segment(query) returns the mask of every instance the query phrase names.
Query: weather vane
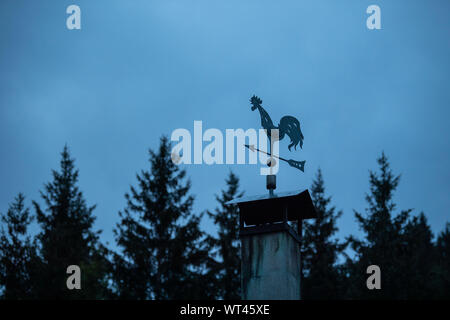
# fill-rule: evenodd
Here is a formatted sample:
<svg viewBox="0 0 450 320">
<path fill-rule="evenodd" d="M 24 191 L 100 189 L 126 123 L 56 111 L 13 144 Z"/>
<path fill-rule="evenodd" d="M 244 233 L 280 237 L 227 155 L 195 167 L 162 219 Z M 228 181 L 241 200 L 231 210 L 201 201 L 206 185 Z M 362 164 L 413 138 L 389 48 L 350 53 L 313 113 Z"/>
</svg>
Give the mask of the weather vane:
<svg viewBox="0 0 450 320">
<path fill-rule="evenodd" d="M 266 110 L 261 106 L 262 101 L 258 96 L 253 95 L 250 100 L 252 105 L 251 110 L 253 111 L 258 109 L 261 119 L 261 125 L 266 131 L 267 136 L 269 140 L 269 152 L 266 152 L 257 148 L 252 145 L 244 145 L 253 152 L 255 151 L 267 154 L 270 158 L 267 165 L 271 168 L 275 165 L 275 158 L 287 162 L 290 166 L 298 169 L 304 172 L 305 161 L 297 161 L 290 159 L 289 160 L 272 154 L 272 145 L 274 141 L 280 141 L 287 135 L 292 140 L 288 147 L 290 152 L 293 146 L 295 150 L 298 144 L 302 149 L 304 137 L 301 130 L 299 120 L 291 116 L 285 116 L 281 118 L 278 126 L 275 126 Z M 276 176 L 271 174 L 267 176 L 267 189 L 269 189 L 271 195 L 273 195 L 273 191 L 276 187 Z M 272 136 L 274 132 L 278 132 L 278 136 Z"/>
</svg>

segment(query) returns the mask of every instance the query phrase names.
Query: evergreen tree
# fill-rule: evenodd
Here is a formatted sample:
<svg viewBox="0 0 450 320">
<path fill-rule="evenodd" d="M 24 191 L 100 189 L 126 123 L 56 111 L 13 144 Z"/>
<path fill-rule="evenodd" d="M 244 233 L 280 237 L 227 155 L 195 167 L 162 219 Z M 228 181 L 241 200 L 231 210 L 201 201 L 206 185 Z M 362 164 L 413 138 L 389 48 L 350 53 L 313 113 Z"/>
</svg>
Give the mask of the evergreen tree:
<svg viewBox="0 0 450 320">
<path fill-rule="evenodd" d="M 2 298 L 7 299 L 29 299 L 36 298 L 34 280 L 36 276 L 35 271 L 38 264 L 36 245 L 27 234 L 27 228 L 34 218 L 30 215 L 29 208 L 25 207 L 23 194 L 19 193 L 12 204 L 11 203 L 6 214 L 0 214 L 0 220 L 3 224 L 0 230 L 0 293 Z"/>
<path fill-rule="evenodd" d="M 199 227 L 201 216 L 192 214 L 193 196 L 189 195 L 190 181 L 185 181 L 186 172 L 180 168 L 171 161 L 170 144 L 167 137 L 162 136 L 157 154 L 149 149 L 150 159 L 150 170 L 143 170 L 137 176 L 137 187 L 130 186 L 130 193 L 126 193 L 127 207 L 119 213 L 120 219 L 115 231 L 117 244 L 121 251 L 121 255 L 117 254 L 115 258 L 115 268 L 114 273 L 116 290 L 120 297 L 126 299 L 200 299 L 208 298 L 210 293 L 209 287 L 210 283 L 204 279 L 204 272 L 208 257 L 208 253 L 204 236 Z"/>
<path fill-rule="evenodd" d="M 356 262 L 348 261 L 348 271 L 350 275 L 348 283 L 348 298 L 364 299 L 379 298 L 386 299 L 407 298 L 402 296 L 402 287 L 404 287 L 402 262 L 404 262 L 407 244 L 404 243 L 403 231 L 408 221 L 410 210 L 405 210 L 394 216 L 396 206 L 393 201 L 393 195 L 399 183 L 400 176 L 394 176 L 387 158 L 383 152 L 381 156 L 377 161 L 380 168 L 380 173 L 370 171 L 370 192 L 366 196 L 368 207 L 365 215 L 355 212 L 355 216 L 365 236 L 362 241 L 353 237 L 349 239 L 356 256 Z M 377 265 L 381 268 L 382 284 L 382 290 L 368 290 L 366 283 L 368 276 L 366 270 L 369 265 Z"/>
<path fill-rule="evenodd" d="M 75 168 L 74 161 L 70 156 L 68 147 L 66 145 L 61 153 L 60 172 L 52 170 L 53 180 L 45 185 L 44 190 L 40 192 L 46 206 L 43 210 L 37 202 L 33 202 L 37 214 L 37 218 L 42 230 L 39 236 L 42 257 L 44 263 L 40 275 L 41 284 L 39 294 L 39 298 L 50 299 L 100 299 L 106 297 L 107 277 L 108 266 L 106 258 L 106 249 L 99 243 L 99 235 L 101 231 L 93 231 L 93 225 L 95 218 L 92 213 L 96 205 L 88 207 L 82 193 L 77 186 L 78 178 L 78 172 Z M 81 269 L 81 290 L 69 290 L 65 284 L 68 276 L 66 272 L 69 265 L 78 265 Z"/>
<path fill-rule="evenodd" d="M 450 297 L 450 238 L 450 223 L 447 223 L 445 229 L 439 235 L 436 241 L 436 250 L 437 258 L 436 269 L 436 273 L 437 283 L 435 287 L 437 292 L 437 297 L 443 299 L 449 299 Z"/>
<path fill-rule="evenodd" d="M 346 245 L 333 238 L 337 230 L 336 223 L 337 219 L 342 215 L 342 211 L 336 212 L 335 207 L 330 207 L 331 197 L 326 197 L 324 182 L 321 170 L 319 169 L 311 188 L 311 195 L 313 203 L 317 213 L 317 219 L 303 222 L 303 233 L 301 245 L 302 255 L 302 279 L 301 283 L 302 291 L 302 299 L 337 299 L 341 298 L 340 288 L 341 286 L 339 270 L 336 264 L 338 257 L 343 251 Z"/>
<path fill-rule="evenodd" d="M 216 291 L 219 297 L 228 300 L 232 299 L 236 300 L 241 298 L 240 293 L 240 252 L 239 229 L 239 213 L 236 205 L 228 205 L 227 202 L 235 198 L 243 196 L 243 192 L 239 192 L 239 178 L 231 171 L 226 181 L 227 186 L 226 190 L 222 190 L 220 196 L 216 196 L 219 206 L 214 213 L 208 211 L 208 214 L 213 220 L 218 227 L 218 238 L 212 238 L 213 250 L 212 255 L 218 255 L 219 261 L 212 270 L 216 277 L 217 284 Z"/>
<path fill-rule="evenodd" d="M 401 246 L 399 266 L 401 275 L 401 282 L 399 285 L 400 290 L 396 297 L 403 299 L 430 299 L 439 297 L 439 293 L 436 289 L 439 285 L 437 274 L 437 254 L 435 246 L 433 243 L 433 235 L 430 227 L 424 214 L 420 212 L 419 216 L 412 217 L 406 224 L 401 236 L 402 241 Z"/>
</svg>

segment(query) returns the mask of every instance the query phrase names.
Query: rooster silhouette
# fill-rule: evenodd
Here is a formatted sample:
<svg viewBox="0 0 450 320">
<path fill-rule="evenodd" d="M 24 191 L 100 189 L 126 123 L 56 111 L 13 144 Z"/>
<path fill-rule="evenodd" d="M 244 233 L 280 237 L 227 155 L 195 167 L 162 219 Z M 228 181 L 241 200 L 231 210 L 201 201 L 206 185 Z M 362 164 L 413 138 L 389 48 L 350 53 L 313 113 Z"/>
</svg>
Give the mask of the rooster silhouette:
<svg viewBox="0 0 450 320">
<path fill-rule="evenodd" d="M 299 121 L 294 117 L 290 116 L 286 116 L 282 117 L 277 128 L 273 123 L 269 115 L 266 111 L 261 105 L 262 101 L 258 96 L 253 95 L 250 100 L 252 105 L 251 110 L 253 111 L 258 109 L 261 119 L 261 125 L 266 131 L 268 137 L 271 142 L 271 129 L 278 129 L 279 133 L 279 138 L 280 142 L 287 134 L 290 138 L 291 142 L 288 147 L 290 152 L 292 147 L 296 148 L 298 143 L 302 149 L 304 136 L 302 134 Z"/>
</svg>

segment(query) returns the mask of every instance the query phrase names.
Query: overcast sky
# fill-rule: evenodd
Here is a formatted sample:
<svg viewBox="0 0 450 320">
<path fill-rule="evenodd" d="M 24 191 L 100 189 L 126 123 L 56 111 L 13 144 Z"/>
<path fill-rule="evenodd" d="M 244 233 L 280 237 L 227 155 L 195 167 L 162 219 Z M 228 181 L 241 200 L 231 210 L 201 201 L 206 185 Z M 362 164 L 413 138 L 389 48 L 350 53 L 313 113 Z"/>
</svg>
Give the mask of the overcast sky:
<svg viewBox="0 0 450 320">
<path fill-rule="evenodd" d="M 364 196 L 368 189 L 368 170 L 377 168 L 376 159 L 384 149 L 395 172 L 403 175 L 395 199 L 399 209 L 413 208 L 414 215 L 424 210 L 435 233 L 441 230 L 450 218 L 450 145 L 449 141 L 450 97 L 450 29 L 448 0 L 393 1 L 365 0 L 342 1 L 182 0 L 107 0 L 35 1 L 1 0 L 0 6 L 0 211 L 4 213 L 17 192 L 24 192 L 28 201 L 40 200 L 38 192 L 51 177 L 51 169 L 58 168 L 61 151 L 65 143 L 69 145 L 80 172 L 80 186 L 89 204 L 96 204 L 97 228 L 103 229 L 103 240 L 113 242 L 112 230 L 125 203 L 123 195 L 136 180 L 135 173 L 147 167 L 147 150 L 158 146 L 159 137 L 178 128 L 193 130 L 193 120 L 203 120 L 203 128 L 258 128 L 260 122 L 258 113 L 250 111 L 249 97 L 258 94 L 276 124 L 283 115 L 292 115 L 300 119 L 305 140 L 302 151 L 288 152 L 286 139 L 280 145 L 281 156 L 307 161 L 305 174 L 281 164 L 278 179 L 278 192 L 309 188 L 318 167 L 322 168 L 328 194 L 333 195 L 333 204 L 345 213 L 339 221 L 340 235 L 359 234 L 352 210 L 364 211 Z M 196 196 L 195 211 L 215 208 L 214 194 L 219 192 L 230 169 L 240 176 L 242 187 L 248 195 L 265 193 L 265 181 L 257 166 L 239 165 L 185 165 L 192 182 L 192 191 Z M 67 30 L 66 25 L 66 7 L 75 3 L 81 7 L 81 30 Z M 381 7 L 381 30 L 368 30 L 366 8 L 373 3 Z M 202 225 L 208 232 L 214 232 L 213 224 L 205 219 Z"/>
</svg>

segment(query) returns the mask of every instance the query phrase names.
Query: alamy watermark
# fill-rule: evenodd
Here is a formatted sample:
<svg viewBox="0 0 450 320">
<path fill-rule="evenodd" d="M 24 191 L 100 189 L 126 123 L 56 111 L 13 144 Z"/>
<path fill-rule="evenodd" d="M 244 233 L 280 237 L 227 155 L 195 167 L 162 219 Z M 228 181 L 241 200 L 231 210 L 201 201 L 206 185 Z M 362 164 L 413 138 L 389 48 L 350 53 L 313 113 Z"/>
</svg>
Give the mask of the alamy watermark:
<svg viewBox="0 0 450 320">
<path fill-rule="evenodd" d="M 81 28 L 81 10 L 79 6 L 77 5 L 69 5 L 66 10 L 66 13 L 70 15 L 66 18 L 66 26 L 68 30 L 75 30 L 73 29 L 80 30 Z"/>
<path fill-rule="evenodd" d="M 66 7 L 66 12 L 69 16 L 66 19 L 66 26 L 68 30 L 81 30 L 81 8 L 77 5 L 73 4 Z M 367 7 L 366 13 L 371 15 L 366 19 L 366 25 L 369 30 L 381 30 L 381 10 L 379 6 L 372 4 Z"/>
<path fill-rule="evenodd" d="M 366 281 L 366 285 L 369 290 L 373 290 L 375 289 L 380 290 L 381 288 L 381 270 L 379 266 L 377 265 L 370 265 L 369 267 L 368 265 L 366 272 L 370 275 Z"/>
<path fill-rule="evenodd" d="M 79 266 L 77 265 L 71 265 L 67 267 L 66 272 L 66 273 L 71 275 L 67 278 L 66 285 L 69 290 L 71 290 L 75 289 L 80 290 L 81 288 L 81 270 Z"/>
<path fill-rule="evenodd" d="M 183 128 L 179 128 L 174 130 L 171 135 L 171 141 L 177 143 L 173 146 L 171 154 L 172 162 L 176 164 L 205 164 L 209 165 L 218 164 L 218 165 L 225 164 L 229 165 L 238 164 L 249 164 L 254 165 L 261 164 L 260 173 L 262 175 L 277 174 L 279 167 L 279 161 L 274 161 L 275 158 L 279 157 L 279 140 L 272 137 L 278 137 L 279 133 L 278 129 L 271 129 L 272 142 L 270 147 L 268 144 L 267 134 L 265 129 L 261 129 L 257 130 L 252 128 L 245 130 L 240 128 L 236 129 L 226 129 L 224 134 L 221 130 L 214 128 L 207 129 L 203 132 L 203 121 L 194 121 L 193 130 L 193 136 L 189 130 Z M 259 149 L 270 154 L 270 156 L 261 152 L 256 152 L 246 149 L 245 144 Z"/>
</svg>

